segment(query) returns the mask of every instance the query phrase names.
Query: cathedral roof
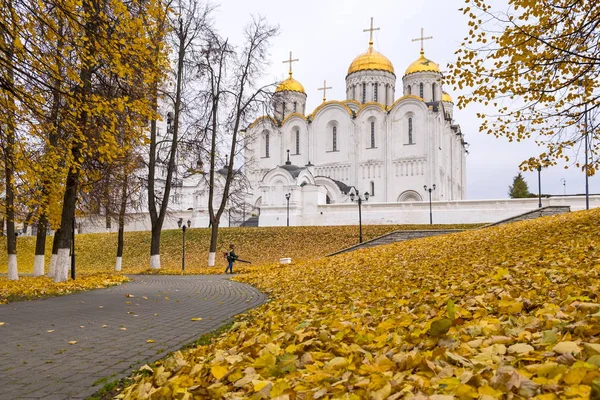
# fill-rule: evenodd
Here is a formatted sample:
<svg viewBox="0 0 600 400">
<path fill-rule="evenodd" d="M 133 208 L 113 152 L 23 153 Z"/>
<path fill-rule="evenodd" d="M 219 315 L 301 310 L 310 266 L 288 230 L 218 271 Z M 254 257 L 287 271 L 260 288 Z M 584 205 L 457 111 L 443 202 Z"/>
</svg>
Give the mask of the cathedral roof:
<svg viewBox="0 0 600 400">
<path fill-rule="evenodd" d="M 408 75 L 413 73 L 422 72 L 432 72 L 436 73 L 441 74 L 439 66 L 434 62 L 426 58 L 423 51 L 421 51 L 419 59 L 410 64 L 406 70 L 405 75 Z"/>
<path fill-rule="evenodd" d="M 347 194 L 349 193 L 351 188 L 342 182 L 337 180 L 332 179 L 332 180 L 338 187 L 342 193 Z"/>
<path fill-rule="evenodd" d="M 297 92 L 301 93 L 306 94 L 305 90 L 302 84 L 296 80 L 292 77 L 291 73 L 290 72 L 289 78 L 281 82 L 277 87 L 275 91 L 276 92 L 288 91 Z"/>
<path fill-rule="evenodd" d="M 354 59 L 348 69 L 348 75 L 349 75 L 355 72 L 366 70 L 376 70 L 389 72 L 394 74 L 394 67 L 390 60 L 382 54 L 374 50 L 372 43 L 370 43 L 368 50 Z"/>
<path fill-rule="evenodd" d="M 447 102 L 453 104 L 454 104 L 452 99 L 450 95 L 446 92 L 444 91 L 442 96 L 442 100 L 443 102 Z"/>
<path fill-rule="evenodd" d="M 284 169 L 290 173 L 294 178 L 298 177 L 298 176 L 303 169 L 305 169 L 304 167 L 300 167 L 295 165 L 289 164 L 286 163 L 285 165 L 279 167 L 283 169 Z"/>
</svg>

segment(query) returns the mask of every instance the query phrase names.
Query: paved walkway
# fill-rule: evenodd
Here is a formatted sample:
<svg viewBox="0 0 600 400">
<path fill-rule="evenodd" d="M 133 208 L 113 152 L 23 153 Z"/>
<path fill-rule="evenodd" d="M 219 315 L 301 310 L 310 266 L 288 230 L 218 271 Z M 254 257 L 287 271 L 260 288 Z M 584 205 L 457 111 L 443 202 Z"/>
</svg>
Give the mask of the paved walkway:
<svg viewBox="0 0 600 400">
<path fill-rule="evenodd" d="M 199 337 L 227 323 L 235 315 L 266 302 L 266 296 L 251 286 L 230 281 L 227 275 L 197 276 L 159 276 L 134 276 L 132 282 L 120 286 L 48 299 L 0 305 L 0 322 L 6 323 L 0 327 L 0 399 L 81 399 L 91 395 L 106 383 L 128 375 L 133 369 L 162 357 Z M 191 318 L 203 318 L 192 322 Z"/>
</svg>

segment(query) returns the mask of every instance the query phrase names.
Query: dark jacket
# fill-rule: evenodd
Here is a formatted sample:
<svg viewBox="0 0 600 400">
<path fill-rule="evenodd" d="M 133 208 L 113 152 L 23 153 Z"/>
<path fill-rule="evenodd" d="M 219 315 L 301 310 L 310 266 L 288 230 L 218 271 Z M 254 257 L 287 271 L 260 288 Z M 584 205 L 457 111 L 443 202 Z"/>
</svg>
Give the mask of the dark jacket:
<svg viewBox="0 0 600 400">
<path fill-rule="evenodd" d="M 234 250 L 229 250 L 227 253 L 227 261 L 230 262 L 235 262 L 238 258 L 239 257 L 235 254 Z"/>
</svg>

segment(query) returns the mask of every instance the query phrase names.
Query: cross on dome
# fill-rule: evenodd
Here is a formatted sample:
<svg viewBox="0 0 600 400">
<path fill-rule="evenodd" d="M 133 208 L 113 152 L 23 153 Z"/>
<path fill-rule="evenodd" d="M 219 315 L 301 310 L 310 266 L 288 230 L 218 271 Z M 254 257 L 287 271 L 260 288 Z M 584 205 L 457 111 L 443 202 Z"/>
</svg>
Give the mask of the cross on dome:
<svg viewBox="0 0 600 400">
<path fill-rule="evenodd" d="M 379 27 L 374 29 L 373 24 L 374 18 L 372 17 L 369 19 L 371 20 L 370 24 L 370 28 L 366 29 L 363 29 L 363 32 L 370 32 L 370 35 L 369 46 L 372 46 L 373 44 L 373 32 L 381 29 Z"/>
<path fill-rule="evenodd" d="M 322 88 L 318 88 L 317 90 L 322 90 L 323 92 L 323 102 L 327 101 L 326 100 L 326 90 L 328 89 L 332 89 L 332 87 L 327 87 L 326 82 L 326 80 L 324 80 L 324 83 Z"/>
<path fill-rule="evenodd" d="M 290 51 L 289 55 L 289 59 L 282 62 L 285 63 L 289 63 L 289 75 L 291 78 L 292 74 L 292 64 L 293 62 L 297 62 L 300 60 L 298 59 L 293 59 L 292 56 L 292 52 Z"/>
<path fill-rule="evenodd" d="M 420 38 L 418 38 L 412 39 L 412 42 L 419 41 L 421 41 L 421 54 L 424 54 L 424 41 L 426 40 L 433 39 L 433 36 L 424 37 L 424 28 L 421 28 L 421 34 Z"/>
</svg>

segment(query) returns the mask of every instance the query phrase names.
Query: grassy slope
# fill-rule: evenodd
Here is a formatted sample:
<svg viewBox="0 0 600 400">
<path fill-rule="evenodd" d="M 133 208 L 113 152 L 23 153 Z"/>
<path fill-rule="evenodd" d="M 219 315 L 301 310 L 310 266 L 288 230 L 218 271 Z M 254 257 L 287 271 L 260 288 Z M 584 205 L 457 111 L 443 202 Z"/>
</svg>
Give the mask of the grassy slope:
<svg viewBox="0 0 600 400">
<path fill-rule="evenodd" d="M 235 243 L 240 256 L 257 264 L 277 262 L 280 257 L 292 257 L 294 262 L 322 256 L 357 243 L 358 226 L 337 226 L 333 227 L 288 227 L 242 228 L 220 228 L 218 252 L 226 251 L 228 243 Z M 110 272 L 114 270 L 117 238 L 116 232 L 109 234 L 84 234 L 76 236 L 76 257 L 78 273 Z M 147 270 L 149 261 L 150 232 L 126 232 L 123 265 L 123 273 L 138 273 Z M 189 273 L 201 272 L 206 265 L 210 235 L 210 231 L 206 228 L 201 229 L 188 229 L 186 236 L 186 268 Z M 161 245 L 161 262 L 164 269 L 174 271 L 181 269 L 181 259 L 182 233 L 178 230 L 168 230 L 162 232 Z M 36 237 L 19 237 L 18 242 L 18 265 L 20 273 L 32 273 Z M 431 229 L 430 225 L 376 225 L 362 227 L 365 240 L 373 238 L 398 229 Z M 0 273 L 7 273 L 6 252 L 0 252 Z M 224 258 L 217 254 L 217 266 L 225 265 Z M 452 226 L 444 225 L 433 225 L 433 229 L 444 229 Z M 51 249 L 53 237 L 47 239 L 47 249 Z M 51 255 L 47 250 L 46 259 L 46 269 Z M 6 248 L 5 238 L 1 238 L 1 248 Z M 460 228 L 465 226 L 454 226 Z"/>
<path fill-rule="evenodd" d="M 256 268 L 252 273 L 237 277 L 268 292 L 272 301 L 248 313 L 251 319 L 239 322 L 214 344 L 175 354 L 149 376 L 139 376 L 134 385 L 125 391 L 130 399 L 189 392 L 200 398 L 321 398 L 374 399 L 423 397 L 436 394 L 462 399 L 527 398 L 538 395 L 540 399 L 597 399 L 600 388 L 600 208 L 456 234 L 392 244 L 302 263 L 299 267 Z"/>
</svg>

